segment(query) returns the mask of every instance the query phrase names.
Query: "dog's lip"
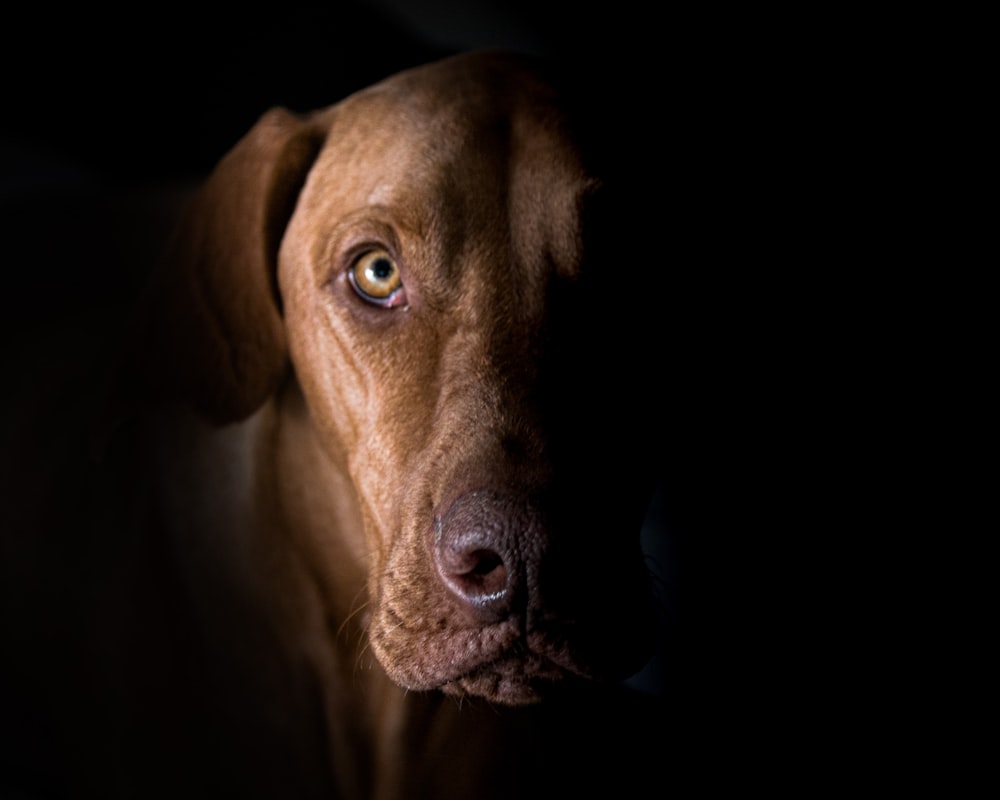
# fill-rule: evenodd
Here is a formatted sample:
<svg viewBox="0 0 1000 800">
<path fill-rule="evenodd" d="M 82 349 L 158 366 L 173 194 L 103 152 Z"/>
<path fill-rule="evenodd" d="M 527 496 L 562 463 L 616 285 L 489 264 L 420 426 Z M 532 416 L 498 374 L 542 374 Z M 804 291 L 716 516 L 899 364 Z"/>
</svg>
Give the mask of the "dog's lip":
<svg viewBox="0 0 1000 800">
<path fill-rule="evenodd" d="M 588 681 L 602 678 L 599 670 L 595 669 L 571 651 L 569 640 L 558 634 L 553 635 L 545 631 L 534 631 L 519 636 L 497 652 L 492 657 L 471 659 L 462 663 L 453 664 L 452 673 L 442 678 L 440 688 L 447 693 L 479 696 L 511 704 L 525 704 L 539 701 L 555 686 L 578 680 Z"/>
<path fill-rule="evenodd" d="M 539 702 L 555 687 L 563 684 L 568 680 L 586 678 L 582 674 L 533 651 L 517 652 L 508 651 L 495 659 L 477 664 L 467 671 L 442 683 L 441 690 L 447 694 L 482 697 L 490 701 L 513 705 L 526 705 Z"/>
<path fill-rule="evenodd" d="M 634 658 L 622 658 L 621 647 L 609 647 L 602 637 L 571 622 L 554 619 L 540 620 L 526 631 L 524 619 L 508 619 L 503 622 L 478 628 L 410 630 L 401 617 L 386 608 L 371 640 L 376 656 L 396 682 L 412 690 L 440 689 L 452 694 L 481 696 L 515 703 L 534 702 L 547 692 L 548 687 L 571 680 L 599 681 L 622 680 L 642 666 L 633 664 Z M 418 658 L 411 648 L 416 639 L 422 642 Z"/>
</svg>

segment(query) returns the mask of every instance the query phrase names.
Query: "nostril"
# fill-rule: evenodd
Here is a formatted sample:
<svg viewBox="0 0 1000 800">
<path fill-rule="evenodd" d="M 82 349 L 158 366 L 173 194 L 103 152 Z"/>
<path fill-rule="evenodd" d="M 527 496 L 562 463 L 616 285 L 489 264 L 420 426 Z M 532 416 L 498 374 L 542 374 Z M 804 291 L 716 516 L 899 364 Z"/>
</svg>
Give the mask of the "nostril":
<svg viewBox="0 0 1000 800">
<path fill-rule="evenodd" d="M 492 600 L 505 591 L 507 586 L 507 571 L 501 556 L 492 550 L 478 549 L 468 554 L 467 567 L 464 571 L 452 573 L 451 578 L 460 585 L 464 594 L 474 602 L 484 602 Z"/>
<path fill-rule="evenodd" d="M 508 586 L 508 570 L 503 557 L 493 548 L 482 546 L 480 533 L 473 532 L 454 536 L 443 535 L 438 538 L 436 554 L 440 574 L 450 590 L 465 602 L 482 610 L 487 606 L 497 607 L 503 605 Z"/>
<path fill-rule="evenodd" d="M 474 566 L 469 572 L 478 575 L 488 575 L 503 569 L 503 559 L 497 554 L 488 550 L 478 550 L 471 554 L 475 562 Z"/>
</svg>

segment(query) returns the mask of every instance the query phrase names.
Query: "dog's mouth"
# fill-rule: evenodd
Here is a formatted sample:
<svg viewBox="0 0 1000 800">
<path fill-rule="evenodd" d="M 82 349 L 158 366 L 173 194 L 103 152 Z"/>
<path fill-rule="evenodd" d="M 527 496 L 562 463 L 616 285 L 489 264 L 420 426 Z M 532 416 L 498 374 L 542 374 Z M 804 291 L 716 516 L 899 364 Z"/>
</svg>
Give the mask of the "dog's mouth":
<svg viewBox="0 0 1000 800">
<path fill-rule="evenodd" d="M 444 681 L 440 687 L 445 693 L 462 696 L 467 695 L 482 697 L 490 701 L 513 705 L 525 705 L 539 702 L 555 690 L 570 684 L 598 680 L 624 679 L 637 666 L 620 663 L 617 670 L 592 658 L 586 658 L 572 651 L 567 640 L 560 636 L 536 632 L 516 641 L 492 659 L 480 661 L 454 677 Z"/>
<path fill-rule="evenodd" d="M 440 688 L 444 693 L 457 696 L 475 696 L 506 705 L 526 705 L 538 702 L 551 693 L 554 687 L 565 684 L 569 680 L 582 678 L 574 672 L 539 654 L 529 652 L 521 654 L 512 652 L 496 659 L 476 666 L 467 672 L 445 682 Z"/>
<path fill-rule="evenodd" d="M 478 629 L 458 631 L 408 631 L 397 616 L 390 627 L 376 625 L 371 631 L 374 650 L 392 678 L 402 686 L 416 690 L 440 690 L 452 696 L 472 696 L 507 705 L 527 705 L 541 701 L 558 687 L 595 680 L 622 680 L 640 668 L 648 653 L 640 647 L 629 653 L 629 647 L 622 642 L 605 642 L 604 648 L 595 640 L 588 645 L 582 631 L 562 629 L 525 631 L 512 620 Z M 615 655 L 610 661 L 601 655 L 606 651 Z M 404 649 L 409 658 L 400 658 Z"/>
</svg>

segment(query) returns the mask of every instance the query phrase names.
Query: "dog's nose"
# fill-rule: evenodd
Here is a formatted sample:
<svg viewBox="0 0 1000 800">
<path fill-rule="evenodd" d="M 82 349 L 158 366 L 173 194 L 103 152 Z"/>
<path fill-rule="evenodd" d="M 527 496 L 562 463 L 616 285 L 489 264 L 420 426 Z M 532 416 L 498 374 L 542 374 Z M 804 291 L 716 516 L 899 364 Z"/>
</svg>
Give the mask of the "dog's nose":
<svg viewBox="0 0 1000 800">
<path fill-rule="evenodd" d="M 458 498 L 446 512 L 435 520 L 434 556 L 439 574 L 444 584 L 479 623 L 498 622 L 513 612 L 526 574 L 533 571 L 534 542 L 538 537 L 538 525 L 530 509 L 514 500 L 483 492 L 471 492 Z"/>
</svg>

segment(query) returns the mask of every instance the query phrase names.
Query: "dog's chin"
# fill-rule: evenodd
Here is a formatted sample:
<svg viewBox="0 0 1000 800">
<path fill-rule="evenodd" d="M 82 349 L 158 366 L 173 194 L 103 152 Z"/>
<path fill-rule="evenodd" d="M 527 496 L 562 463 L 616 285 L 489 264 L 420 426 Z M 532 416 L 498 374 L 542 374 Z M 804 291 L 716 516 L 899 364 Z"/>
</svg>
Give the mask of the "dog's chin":
<svg viewBox="0 0 1000 800">
<path fill-rule="evenodd" d="M 461 697 L 479 697 L 493 703 L 515 706 L 531 705 L 541 701 L 556 689 L 579 680 L 580 677 L 541 656 L 531 655 L 526 657 L 520 656 L 510 656 L 486 663 L 442 684 L 441 691 L 449 695 Z"/>
<path fill-rule="evenodd" d="M 419 691 L 438 690 L 452 696 L 481 698 L 493 703 L 520 706 L 537 703 L 549 696 L 591 682 L 618 682 L 641 668 L 652 652 L 642 645 L 642 639 L 612 639 L 584 635 L 583 631 L 544 629 L 523 633 L 513 620 L 492 626 L 449 633 L 424 632 L 418 637 L 400 627 L 388 628 L 376 625 L 370 632 L 373 652 L 391 679 L 404 689 Z"/>
<path fill-rule="evenodd" d="M 616 675 L 576 653 L 565 639 L 539 632 L 523 635 L 516 624 L 509 621 L 483 630 L 466 630 L 459 635 L 423 637 L 421 648 L 414 648 L 411 636 L 401 636 L 401 628 L 391 630 L 394 635 L 376 634 L 370 639 L 375 656 L 390 678 L 404 689 L 418 691 L 437 690 L 455 697 L 481 698 L 493 703 L 511 706 L 522 706 L 538 703 L 553 694 L 590 681 L 617 679 Z"/>
</svg>

